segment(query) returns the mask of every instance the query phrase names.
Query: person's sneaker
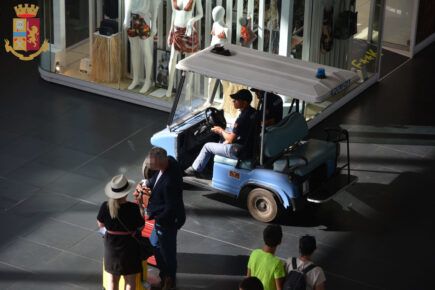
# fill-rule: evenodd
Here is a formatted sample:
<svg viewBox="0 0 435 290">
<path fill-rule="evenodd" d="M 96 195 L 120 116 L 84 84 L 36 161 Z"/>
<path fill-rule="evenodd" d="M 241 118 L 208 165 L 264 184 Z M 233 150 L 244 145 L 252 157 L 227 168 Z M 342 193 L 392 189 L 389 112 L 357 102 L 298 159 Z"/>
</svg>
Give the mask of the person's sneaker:
<svg viewBox="0 0 435 290">
<path fill-rule="evenodd" d="M 191 166 L 184 171 L 186 177 L 187 176 L 194 176 L 194 177 L 198 176 L 199 173 Z"/>
</svg>

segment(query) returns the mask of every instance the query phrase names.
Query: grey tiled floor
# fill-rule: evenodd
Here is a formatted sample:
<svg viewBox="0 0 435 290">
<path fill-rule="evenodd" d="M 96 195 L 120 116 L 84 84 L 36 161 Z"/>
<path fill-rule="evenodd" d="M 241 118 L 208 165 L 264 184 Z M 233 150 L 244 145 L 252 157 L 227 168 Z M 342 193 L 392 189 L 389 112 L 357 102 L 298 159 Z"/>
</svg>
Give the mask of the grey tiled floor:
<svg viewBox="0 0 435 290">
<path fill-rule="evenodd" d="M 100 203 L 104 200 L 103 185 L 113 175 L 122 172 L 134 179 L 139 179 L 141 162 L 150 146 L 149 139 L 156 130 L 164 127 L 167 114 L 51 84 L 39 79 L 34 64 L 18 62 L 1 54 L 3 64 L 16 70 L 14 74 L 7 74 L 1 79 L 0 123 L 0 289 L 101 289 L 102 240 L 96 233 L 95 217 Z M 348 128 L 352 137 L 351 145 L 353 173 L 359 177 L 359 182 L 323 206 L 293 217 L 285 217 L 281 222 L 284 226 L 284 241 L 277 254 L 283 258 L 297 254 L 297 241 L 300 234 L 314 234 L 318 240 L 318 250 L 314 258 L 327 271 L 328 289 L 430 289 L 435 257 L 434 212 L 435 199 L 433 195 L 435 144 L 432 137 L 435 133 L 434 101 L 430 94 L 435 70 L 425 64 L 434 62 L 434 44 L 402 68 L 346 106 L 316 128 L 312 135 L 321 135 L 323 126 L 340 125 Z M 188 215 L 187 223 L 179 235 L 179 289 L 234 289 L 245 272 L 247 258 L 251 250 L 261 245 L 261 235 L 264 225 L 255 221 L 236 203 L 222 196 L 187 186 L 184 194 Z M 22 83 L 33 89 L 23 94 Z"/>
</svg>

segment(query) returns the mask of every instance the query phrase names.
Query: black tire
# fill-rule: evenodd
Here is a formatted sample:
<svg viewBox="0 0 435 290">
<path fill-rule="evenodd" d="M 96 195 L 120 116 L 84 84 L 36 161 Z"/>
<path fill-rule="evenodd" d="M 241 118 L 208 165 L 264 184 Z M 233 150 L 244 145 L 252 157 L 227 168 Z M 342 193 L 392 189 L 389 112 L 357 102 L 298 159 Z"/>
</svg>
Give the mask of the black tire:
<svg viewBox="0 0 435 290">
<path fill-rule="evenodd" d="M 274 194 L 268 190 L 261 188 L 255 188 L 249 192 L 247 199 L 247 207 L 249 212 L 253 218 L 259 221 L 267 223 L 272 221 L 276 219 L 278 215 L 279 209 Z"/>
</svg>

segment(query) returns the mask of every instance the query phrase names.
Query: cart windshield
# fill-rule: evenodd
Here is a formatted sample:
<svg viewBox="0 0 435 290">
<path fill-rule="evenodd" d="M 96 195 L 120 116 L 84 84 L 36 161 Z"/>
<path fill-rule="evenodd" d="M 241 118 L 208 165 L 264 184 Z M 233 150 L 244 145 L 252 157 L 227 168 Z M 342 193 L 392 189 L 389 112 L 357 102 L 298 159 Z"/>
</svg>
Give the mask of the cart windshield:
<svg viewBox="0 0 435 290">
<path fill-rule="evenodd" d="M 216 79 L 210 79 L 195 73 L 186 72 L 182 89 L 179 93 L 178 100 L 176 96 L 173 106 L 172 111 L 168 125 L 172 127 L 177 125 L 197 114 L 204 111 L 208 107 L 212 106 L 217 108 L 221 107 L 222 99 L 221 90 L 218 91 L 215 97 L 213 95 L 213 89 L 216 83 Z M 180 75 L 179 80 L 182 79 Z"/>
</svg>

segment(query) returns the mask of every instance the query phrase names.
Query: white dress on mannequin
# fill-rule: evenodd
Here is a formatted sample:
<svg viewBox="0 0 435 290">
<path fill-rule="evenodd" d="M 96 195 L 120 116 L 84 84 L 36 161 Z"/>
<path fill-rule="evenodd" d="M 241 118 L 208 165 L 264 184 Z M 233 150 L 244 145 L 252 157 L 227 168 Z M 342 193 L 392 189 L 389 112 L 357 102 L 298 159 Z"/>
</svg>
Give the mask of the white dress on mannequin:
<svg viewBox="0 0 435 290">
<path fill-rule="evenodd" d="M 166 95 L 169 98 L 172 94 L 172 89 L 174 84 L 175 68 L 178 58 L 181 53 L 188 55 L 195 52 L 199 49 L 199 37 L 197 32 L 194 27 L 194 24 L 203 17 L 203 9 L 201 0 L 172 0 L 172 20 L 171 31 L 168 40 L 168 44 L 171 48 L 171 53 L 169 63 L 169 72 L 168 89 Z M 186 82 L 187 96 L 191 97 L 192 77 L 189 73 Z M 193 17 L 195 9 L 197 16 Z"/>
<path fill-rule="evenodd" d="M 150 0 L 125 0 L 125 7 L 124 28 L 127 29 L 128 37 L 130 44 L 133 81 L 127 89 L 131 90 L 138 86 L 140 81 L 141 69 L 145 66 L 145 82 L 139 93 L 146 93 L 152 87 L 153 50 L 153 38 L 157 31 L 156 20 L 160 1 Z"/>
</svg>

